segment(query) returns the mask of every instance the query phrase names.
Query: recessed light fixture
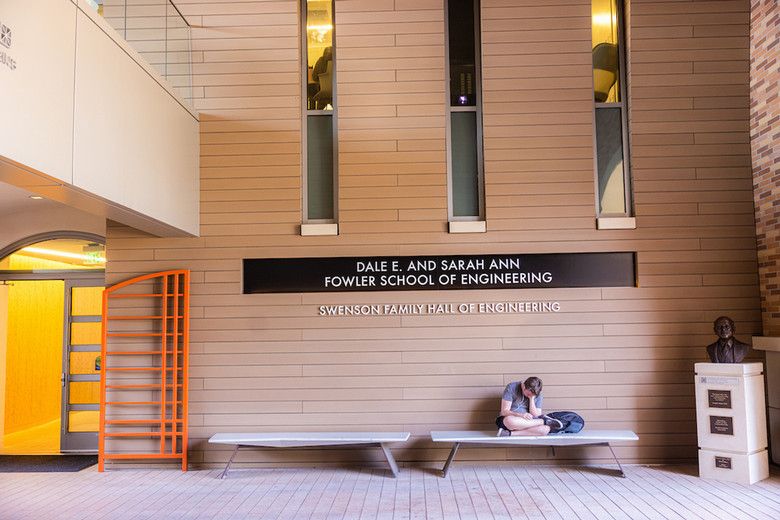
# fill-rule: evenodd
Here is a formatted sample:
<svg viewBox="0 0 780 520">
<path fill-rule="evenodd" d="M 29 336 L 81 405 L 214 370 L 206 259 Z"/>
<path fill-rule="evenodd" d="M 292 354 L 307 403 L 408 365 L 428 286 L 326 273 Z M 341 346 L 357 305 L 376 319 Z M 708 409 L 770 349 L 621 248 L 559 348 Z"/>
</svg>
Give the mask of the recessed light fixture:
<svg viewBox="0 0 780 520">
<path fill-rule="evenodd" d="M 35 200 L 41 200 L 45 198 L 42 196 L 36 195 L 32 195 L 28 198 Z"/>
</svg>

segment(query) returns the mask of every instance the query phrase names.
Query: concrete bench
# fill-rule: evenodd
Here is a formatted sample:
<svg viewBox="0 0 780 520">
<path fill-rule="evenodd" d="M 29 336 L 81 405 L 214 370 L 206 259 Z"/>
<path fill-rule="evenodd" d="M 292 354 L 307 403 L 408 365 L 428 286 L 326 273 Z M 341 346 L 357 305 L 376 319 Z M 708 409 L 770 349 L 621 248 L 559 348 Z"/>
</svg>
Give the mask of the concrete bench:
<svg viewBox="0 0 780 520">
<path fill-rule="evenodd" d="M 363 445 L 381 448 L 395 477 L 397 477 L 399 470 L 396 462 L 385 443 L 394 442 L 406 442 L 410 436 L 410 432 L 278 432 L 274 433 L 217 433 L 209 439 L 209 443 L 236 445 L 233 452 L 220 478 L 225 478 L 240 447 L 275 447 L 284 448 L 347 445 Z"/>
<path fill-rule="evenodd" d="M 460 445 L 465 444 L 487 446 L 538 446 L 551 447 L 555 456 L 555 447 L 570 446 L 605 446 L 609 448 L 618 466 L 621 476 L 625 477 L 621 466 L 609 442 L 637 441 L 638 437 L 634 432 L 626 430 L 584 430 L 575 434 L 569 433 L 540 436 L 518 436 L 496 437 L 496 430 L 490 431 L 431 431 L 431 437 L 434 442 L 452 442 L 453 446 L 450 454 L 442 470 L 445 479 Z"/>
</svg>

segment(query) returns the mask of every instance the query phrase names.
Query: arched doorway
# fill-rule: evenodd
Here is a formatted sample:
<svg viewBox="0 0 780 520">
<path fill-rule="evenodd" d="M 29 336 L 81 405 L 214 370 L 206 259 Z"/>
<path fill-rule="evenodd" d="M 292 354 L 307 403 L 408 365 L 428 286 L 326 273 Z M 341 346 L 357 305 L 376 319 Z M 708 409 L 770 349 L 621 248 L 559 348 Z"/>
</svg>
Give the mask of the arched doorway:
<svg viewBox="0 0 780 520">
<path fill-rule="evenodd" d="M 99 413 L 101 298 L 105 277 L 105 249 L 103 237 L 82 233 L 60 232 L 30 237 L 0 250 L 0 427 L 0 454 L 34 454 L 80 452 L 96 452 Z"/>
</svg>

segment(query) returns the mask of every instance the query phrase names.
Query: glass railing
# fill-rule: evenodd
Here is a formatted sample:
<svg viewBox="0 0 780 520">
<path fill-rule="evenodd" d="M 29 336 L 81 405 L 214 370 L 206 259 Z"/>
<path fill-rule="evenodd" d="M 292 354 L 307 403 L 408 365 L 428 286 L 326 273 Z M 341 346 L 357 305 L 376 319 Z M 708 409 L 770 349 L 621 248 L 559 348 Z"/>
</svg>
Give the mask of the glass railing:
<svg viewBox="0 0 780 520">
<path fill-rule="evenodd" d="M 191 65 L 190 26 L 171 0 L 87 0 L 120 35 L 185 99 L 192 105 L 192 82 Z"/>
</svg>

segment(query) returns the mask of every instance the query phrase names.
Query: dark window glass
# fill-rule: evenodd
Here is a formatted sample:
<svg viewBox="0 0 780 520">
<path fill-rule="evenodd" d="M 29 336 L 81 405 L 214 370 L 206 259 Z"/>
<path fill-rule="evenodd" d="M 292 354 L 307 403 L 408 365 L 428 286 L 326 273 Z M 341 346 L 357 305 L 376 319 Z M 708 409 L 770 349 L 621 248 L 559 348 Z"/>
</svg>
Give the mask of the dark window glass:
<svg viewBox="0 0 780 520">
<path fill-rule="evenodd" d="M 333 120 L 330 114 L 307 116 L 307 155 L 308 177 L 307 182 L 308 220 L 334 219 L 334 181 Z"/>
<path fill-rule="evenodd" d="M 599 198 L 599 212 L 605 214 L 626 213 L 625 197 L 624 167 L 621 108 L 615 108 L 600 108 L 595 111 L 596 126 L 597 159 Z"/>
<path fill-rule="evenodd" d="M 476 106 L 477 79 L 476 74 L 476 66 L 475 9 L 474 0 L 449 0 L 448 4 L 449 32 L 450 98 L 451 106 Z"/>
<path fill-rule="evenodd" d="M 476 144 L 477 140 L 477 127 L 476 112 L 471 111 L 467 112 L 451 112 L 452 183 L 453 199 L 453 216 L 479 216 L 479 188 L 478 161 Z"/>
</svg>

